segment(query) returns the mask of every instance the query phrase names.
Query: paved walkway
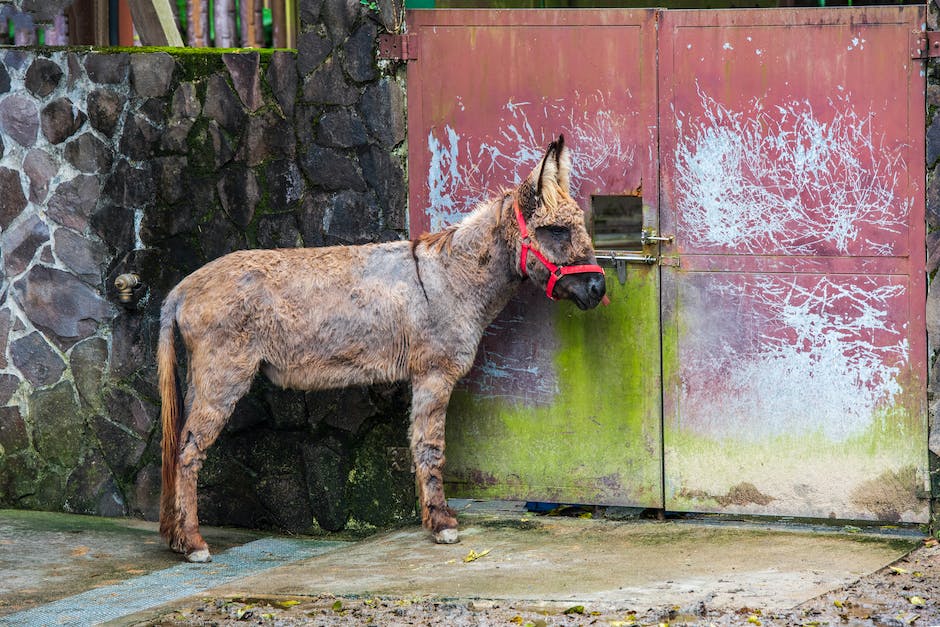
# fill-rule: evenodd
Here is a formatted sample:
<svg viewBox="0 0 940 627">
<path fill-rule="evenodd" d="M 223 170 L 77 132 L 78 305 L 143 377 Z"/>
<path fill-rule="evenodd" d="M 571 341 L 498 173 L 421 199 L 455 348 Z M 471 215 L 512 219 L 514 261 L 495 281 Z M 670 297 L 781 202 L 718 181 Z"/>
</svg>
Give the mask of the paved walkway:
<svg viewBox="0 0 940 627">
<path fill-rule="evenodd" d="M 462 515 L 462 543 L 436 546 L 422 529 L 410 527 L 354 542 L 325 539 L 259 537 L 251 532 L 207 529 L 205 535 L 215 553 L 212 564 L 185 564 L 163 546 L 152 523 L 43 513 L 0 511 L 0 625 L 80 625 L 142 623 L 171 607 L 206 596 L 243 597 L 332 595 L 366 597 L 514 600 L 547 607 L 574 602 L 688 606 L 702 600 L 712 607 L 758 604 L 766 608 L 786 608 L 851 582 L 896 560 L 919 543 L 921 536 L 914 529 L 791 526 L 782 524 L 687 521 L 614 521 L 526 515 L 520 511 Z"/>
</svg>

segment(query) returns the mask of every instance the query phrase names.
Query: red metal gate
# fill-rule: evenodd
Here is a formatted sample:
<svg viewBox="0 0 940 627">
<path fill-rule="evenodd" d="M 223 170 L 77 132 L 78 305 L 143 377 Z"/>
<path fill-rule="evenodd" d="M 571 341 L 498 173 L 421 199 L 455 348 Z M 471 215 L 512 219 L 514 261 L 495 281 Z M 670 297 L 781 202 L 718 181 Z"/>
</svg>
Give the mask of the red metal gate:
<svg viewBox="0 0 940 627">
<path fill-rule="evenodd" d="M 663 230 L 677 237 L 663 253 L 677 257 L 679 267 L 663 267 L 664 341 L 667 345 L 664 438 L 667 509 L 922 521 L 927 520 L 927 483 L 924 174 L 924 82 L 922 61 L 911 61 L 910 35 L 924 23 L 922 6 L 827 10 L 681 11 L 664 13 L 660 33 L 660 134 Z"/>
<path fill-rule="evenodd" d="M 448 418 L 448 464 L 452 486 L 463 495 L 653 506 L 681 510 L 926 521 L 926 360 L 923 192 L 924 82 L 922 63 L 910 60 L 910 33 L 923 27 L 924 9 L 910 6 L 886 8 L 683 11 L 644 10 L 410 11 L 407 19 L 418 57 L 408 65 L 411 234 L 453 223 L 479 199 L 524 177 L 551 136 L 564 130 L 573 146 L 581 206 L 600 205 L 602 197 L 642 194 L 642 227 L 676 237 L 658 250 L 647 244 L 640 253 L 662 254 L 660 265 L 607 273 L 614 306 L 582 315 L 526 292 L 508 308 L 486 336 L 474 371 L 452 402 Z"/>
</svg>

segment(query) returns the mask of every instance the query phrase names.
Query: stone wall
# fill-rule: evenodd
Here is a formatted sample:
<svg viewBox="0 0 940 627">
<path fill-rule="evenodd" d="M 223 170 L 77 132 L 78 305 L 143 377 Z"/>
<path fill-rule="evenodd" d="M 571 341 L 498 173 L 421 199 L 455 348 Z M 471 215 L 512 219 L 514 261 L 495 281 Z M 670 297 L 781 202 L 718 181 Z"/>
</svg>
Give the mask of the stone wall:
<svg viewBox="0 0 940 627">
<path fill-rule="evenodd" d="M 404 99 L 398 66 L 376 61 L 376 36 L 394 25 L 394 11 L 373 12 L 357 1 L 302 0 L 299 51 L 253 52 L 11 49 L 0 55 L 0 505 L 110 515 L 158 516 L 160 430 L 154 354 L 160 302 L 180 278 L 212 259 L 236 249 L 350 244 L 405 236 Z M 407 444 L 407 391 L 403 386 L 306 393 L 281 390 L 259 379 L 210 453 L 201 477 L 200 513 L 203 522 L 308 530 L 316 519 L 326 529 L 340 529 L 350 517 L 367 524 L 388 524 L 414 516 L 413 480 L 407 464 L 388 464 Z M 119 304 L 113 284 L 117 274 L 137 272 L 146 285 L 136 290 L 129 306 Z"/>
</svg>

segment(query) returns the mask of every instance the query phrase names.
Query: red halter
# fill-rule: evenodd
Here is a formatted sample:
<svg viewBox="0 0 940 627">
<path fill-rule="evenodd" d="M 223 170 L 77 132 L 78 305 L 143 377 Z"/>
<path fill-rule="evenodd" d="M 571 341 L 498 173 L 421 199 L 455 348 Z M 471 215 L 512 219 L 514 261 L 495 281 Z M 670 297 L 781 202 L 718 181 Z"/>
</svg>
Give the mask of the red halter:
<svg viewBox="0 0 940 627">
<path fill-rule="evenodd" d="M 520 267 L 523 277 L 528 276 L 526 271 L 527 255 L 529 251 L 549 270 L 550 276 L 546 288 L 546 294 L 551 300 L 556 300 L 552 293 L 556 283 L 561 277 L 569 274 L 586 273 L 599 273 L 603 275 L 604 271 L 599 265 L 593 264 L 566 266 L 558 266 L 550 261 L 537 249 L 532 246 L 525 222 L 517 201 L 514 199 L 514 209 L 520 232 L 521 240 L 521 250 Z M 609 300 L 605 294 L 603 302 L 607 304 Z"/>
</svg>

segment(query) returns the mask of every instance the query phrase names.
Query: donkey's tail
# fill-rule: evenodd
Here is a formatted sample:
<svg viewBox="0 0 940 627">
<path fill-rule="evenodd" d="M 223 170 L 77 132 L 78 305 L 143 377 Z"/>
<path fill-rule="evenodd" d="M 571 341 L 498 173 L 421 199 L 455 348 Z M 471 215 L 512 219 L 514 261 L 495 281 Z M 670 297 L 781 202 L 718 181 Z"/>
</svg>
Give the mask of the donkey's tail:
<svg viewBox="0 0 940 627">
<path fill-rule="evenodd" d="M 174 328 L 176 324 L 178 299 L 175 289 L 165 301 L 161 311 L 161 322 L 157 353 L 158 378 L 162 405 L 161 409 L 162 427 L 162 476 L 160 526 L 160 534 L 172 544 L 178 534 L 180 521 L 176 505 L 176 480 L 178 461 L 178 444 L 181 425 L 181 405 L 174 339 Z"/>
</svg>

